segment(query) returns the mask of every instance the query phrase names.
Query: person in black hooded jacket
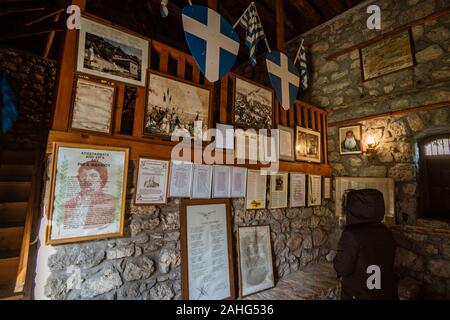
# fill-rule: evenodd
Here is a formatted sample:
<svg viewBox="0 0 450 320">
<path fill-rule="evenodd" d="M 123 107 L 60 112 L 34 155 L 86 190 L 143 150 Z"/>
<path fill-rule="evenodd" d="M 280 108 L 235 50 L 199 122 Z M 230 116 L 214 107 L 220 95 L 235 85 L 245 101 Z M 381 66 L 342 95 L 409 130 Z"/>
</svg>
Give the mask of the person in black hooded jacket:
<svg viewBox="0 0 450 320">
<path fill-rule="evenodd" d="M 338 252 L 334 260 L 334 267 L 342 283 L 342 300 L 398 300 L 398 289 L 396 276 L 394 272 L 394 263 L 396 244 L 391 231 L 382 223 L 385 212 L 385 208 L 383 194 L 376 190 L 366 189 L 368 190 L 352 190 L 347 193 L 344 202 L 344 209 L 346 216 L 346 225 L 338 245 Z M 381 274 L 381 288 L 369 289 L 368 280 L 374 273 L 369 266 L 378 266 Z"/>
</svg>

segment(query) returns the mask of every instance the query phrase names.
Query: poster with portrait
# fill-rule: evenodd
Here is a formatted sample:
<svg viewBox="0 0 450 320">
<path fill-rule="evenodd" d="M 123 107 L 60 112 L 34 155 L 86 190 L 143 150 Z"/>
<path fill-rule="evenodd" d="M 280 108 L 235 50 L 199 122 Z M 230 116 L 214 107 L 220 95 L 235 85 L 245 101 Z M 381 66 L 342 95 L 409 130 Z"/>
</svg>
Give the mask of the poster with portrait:
<svg viewBox="0 0 450 320">
<path fill-rule="evenodd" d="M 149 43 L 146 39 L 138 37 L 109 26 L 81 17 L 81 28 L 79 32 L 79 36 L 77 60 L 77 71 L 91 75 L 142 87 L 146 86 L 146 70 L 148 69 L 149 55 Z"/>
<path fill-rule="evenodd" d="M 49 205 L 49 224 L 47 230 L 47 244 L 59 244 L 116 237 L 123 236 L 124 217 L 129 149 L 64 143 L 56 142 L 53 148 L 52 176 Z"/>
<path fill-rule="evenodd" d="M 226 200 L 190 200 L 181 202 L 180 207 L 181 238 L 182 290 L 182 300 L 222 300 L 235 298 L 234 283 L 233 254 L 231 239 L 232 235 L 231 226 L 231 215 L 230 202 Z"/>
<path fill-rule="evenodd" d="M 321 163 L 321 133 L 319 132 L 297 126 L 296 135 L 296 141 L 295 156 L 297 161 L 303 161 L 315 163 Z"/>
<path fill-rule="evenodd" d="M 270 202 L 269 209 L 280 209 L 288 207 L 288 193 L 289 173 L 279 173 L 270 176 Z"/>
<path fill-rule="evenodd" d="M 309 207 L 318 206 L 322 205 L 322 177 L 317 175 L 309 175 L 308 178 L 308 205 Z"/>
<path fill-rule="evenodd" d="M 136 185 L 135 202 L 136 205 L 158 204 L 164 204 L 167 202 L 169 167 L 169 161 L 164 161 L 141 158 L 139 162 Z"/>
<path fill-rule="evenodd" d="M 144 129 L 144 134 L 150 136 L 155 135 L 159 136 L 170 137 L 174 134 L 181 136 L 191 137 L 201 141 L 203 140 L 203 134 L 210 128 L 210 118 L 211 90 L 204 86 L 170 77 L 169 76 L 151 71 L 149 77 L 149 84 Z"/>
<path fill-rule="evenodd" d="M 341 155 L 345 155 L 362 154 L 362 130 L 361 125 L 356 125 L 352 126 L 343 127 L 339 128 L 339 132 L 340 152 Z"/>
<path fill-rule="evenodd" d="M 290 176 L 290 207 L 292 208 L 305 207 L 306 205 L 306 175 L 304 174 L 291 173 Z"/>
<path fill-rule="evenodd" d="M 271 241 L 270 226 L 257 226 L 255 227 L 240 227 L 238 230 L 238 245 L 240 296 L 245 297 L 274 287 L 275 285 L 273 266 Z"/>
</svg>

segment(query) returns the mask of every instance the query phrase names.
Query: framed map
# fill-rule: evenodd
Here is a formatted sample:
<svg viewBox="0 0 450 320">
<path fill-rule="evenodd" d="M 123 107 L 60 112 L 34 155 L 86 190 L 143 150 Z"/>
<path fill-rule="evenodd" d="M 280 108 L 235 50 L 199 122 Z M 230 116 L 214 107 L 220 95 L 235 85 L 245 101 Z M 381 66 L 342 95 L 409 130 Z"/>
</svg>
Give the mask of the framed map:
<svg viewBox="0 0 450 320">
<path fill-rule="evenodd" d="M 415 64 L 415 55 L 413 47 L 413 43 L 411 29 L 409 30 L 395 35 L 360 49 L 360 55 L 363 81 L 367 81 L 373 79 L 414 66 Z"/>
</svg>

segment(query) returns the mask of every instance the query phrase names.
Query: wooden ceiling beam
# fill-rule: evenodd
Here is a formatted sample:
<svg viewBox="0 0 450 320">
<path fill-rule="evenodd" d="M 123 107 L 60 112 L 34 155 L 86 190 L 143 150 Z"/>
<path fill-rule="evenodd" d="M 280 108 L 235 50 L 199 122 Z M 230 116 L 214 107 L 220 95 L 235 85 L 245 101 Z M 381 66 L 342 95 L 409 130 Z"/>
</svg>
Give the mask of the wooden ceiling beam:
<svg viewBox="0 0 450 320">
<path fill-rule="evenodd" d="M 44 23 L 31 27 L 13 28 L 6 31 L 0 31 L 0 41 L 2 41 L 20 38 L 48 33 L 62 31 L 67 28 L 65 24 L 60 22 L 52 22 L 48 23 Z"/>
<path fill-rule="evenodd" d="M 6 2 L 0 3 L 0 16 L 3 16 L 8 14 L 17 13 L 22 13 L 40 11 L 44 10 L 49 7 L 49 3 L 41 3 L 43 2 L 38 3 L 30 1 L 25 1 L 27 2 L 12 2 L 14 3 Z"/>
<path fill-rule="evenodd" d="M 291 5 L 299 12 L 300 12 L 302 16 L 307 17 L 313 21 L 314 23 L 319 24 L 323 19 L 322 14 L 313 6 L 307 1 L 305 0 L 288 0 Z"/>
</svg>

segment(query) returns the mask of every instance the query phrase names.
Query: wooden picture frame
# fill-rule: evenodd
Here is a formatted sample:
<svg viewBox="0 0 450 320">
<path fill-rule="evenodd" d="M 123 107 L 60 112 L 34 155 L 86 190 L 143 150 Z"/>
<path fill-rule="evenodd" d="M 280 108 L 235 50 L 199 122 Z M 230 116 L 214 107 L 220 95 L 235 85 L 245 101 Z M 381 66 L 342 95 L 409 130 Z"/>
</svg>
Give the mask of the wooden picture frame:
<svg viewBox="0 0 450 320">
<path fill-rule="evenodd" d="M 288 192 L 289 188 L 289 173 L 279 172 L 270 176 L 269 203 L 269 209 L 281 209 L 288 208 L 288 200 L 289 196 Z M 278 198 L 282 196 L 282 199 Z M 274 196 L 277 195 L 277 197 Z"/>
<path fill-rule="evenodd" d="M 306 207 L 307 205 L 307 183 L 306 178 L 307 178 L 306 174 L 296 173 L 290 173 L 290 187 L 289 204 L 290 208 L 299 208 Z M 297 180 L 298 178 L 300 186 L 294 184 L 294 180 Z M 293 199 L 296 195 L 301 198 L 299 199 Z"/>
<path fill-rule="evenodd" d="M 106 135 L 111 135 L 113 132 L 114 119 L 115 115 L 114 111 L 116 102 L 117 89 L 113 83 L 102 80 L 77 76 L 74 81 L 74 85 L 72 103 L 69 126 L 70 130 Z M 101 110 L 103 116 L 99 116 L 103 121 L 105 112 L 109 114 L 109 120 L 105 123 L 98 122 L 96 126 L 106 126 L 107 130 L 95 129 L 95 123 L 91 120 L 94 114 L 101 106 L 96 105 L 102 102 L 100 89 L 103 89 L 105 96 L 108 89 L 111 95 L 109 103 L 106 101 L 102 101 L 108 105 L 103 105 Z M 91 102 L 85 101 L 84 104 L 87 106 L 80 110 L 83 106 L 83 99 L 88 99 L 95 100 Z M 94 127 L 90 128 L 85 123 L 89 121 L 92 121 Z M 93 92 L 81 92 L 79 91 L 94 90 L 98 89 Z M 79 121 L 76 121 L 77 115 L 82 118 Z M 84 88 L 80 88 L 79 83 L 84 84 Z M 74 124 L 74 122 L 79 122 L 79 125 Z M 109 97 L 105 97 L 106 100 Z"/>
<path fill-rule="evenodd" d="M 268 225 L 261 226 L 239 227 L 237 232 L 238 250 L 237 248 L 238 258 L 239 292 L 241 298 L 249 296 L 275 287 L 274 264 L 273 266 L 272 246 L 270 226 Z M 258 268 L 254 270 L 245 267 L 249 265 L 256 265 Z M 263 264 L 266 269 L 262 272 Z M 257 257 L 259 261 L 254 261 Z M 254 231 L 254 235 L 250 234 Z"/>
<path fill-rule="evenodd" d="M 322 137 L 320 132 L 298 126 L 296 128 L 296 140 L 295 155 L 296 161 L 301 161 L 313 163 L 322 163 Z"/>
<path fill-rule="evenodd" d="M 307 195 L 308 203 L 308 207 L 314 207 L 321 206 L 322 204 L 322 177 L 318 175 L 309 175 L 308 178 L 308 184 L 307 182 L 308 190 Z"/>
<path fill-rule="evenodd" d="M 273 89 L 262 85 L 258 83 L 240 76 L 233 74 L 232 78 L 233 80 L 233 89 L 232 112 L 232 123 L 237 127 L 245 129 L 269 129 L 275 128 L 275 116 L 274 102 L 275 94 Z M 245 90 L 251 92 L 252 88 L 255 96 L 254 103 L 262 104 L 257 100 L 264 101 L 270 94 L 270 100 L 269 104 L 271 105 L 270 110 L 271 112 L 270 117 L 268 117 L 259 124 L 255 123 L 255 119 L 252 117 L 244 117 L 249 119 L 247 120 L 237 120 L 241 109 L 236 106 L 237 102 L 238 88 L 239 84 L 246 85 L 251 88 L 245 88 Z M 247 105 L 242 108 L 246 113 L 250 110 L 255 110 L 254 106 Z M 264 92 L 265 90 L 266 97 L 259 97 L 255 95 L 259 92 L 258 91 Z M 265 123 L 263 122 L 268 122 L 270 118 L 270 124 Z M 243 118 L 241 114 L 239 118 Z M 246 104 L 250 102 L 245 101 Z M 240 89 L 244 91 L 244 88 Z"/>
<path fill-rule="evenodd" d="M 78 38 L 76 58 L 76 72 L 90 75 L 139 87 L 146 87 L 146 82 L 147 70 L 149 66 L 150 48 L 150 42 L 146 38 L 127 31 L 123 28 L 106 24 L 97 19 L 91 17 L 81 16 L 81 28 L 78 32 Z M 112 50 L 119 52 L 123 56 L 119 57 L 111 54 Z"/>
<path fill-rule="evenodd" d="M 338 130 L 339 132 L 339 145 L 340 155 L 352 155 L 363 154 L 363 147 L 362 142 L 363 138 L 362 131 L 362 127 L 361 123 L 356 125 L 340 127 Z M 352 140 L 347 143 L 350 145 L 346 145 L 347 139 Z M 349 137 L 348 137 L 350 133 L 353 134 Z M 353 140 L 354 137 L 354 142 Z"/>
<path fill-rule="evenodd" d="M 142 206 L 158 204 L 160 205 L 167 204 L 168 200 L 169 187 L 170 167 L 170 163 L 169 161 L 146 158 L 147 157 L 139 157 L 137 169 L 135 179 L 135 184 L 134 205 L 138 206 Z M 144 184 L 143 188 L 151 189 L 155 189 L 161 185 L 161 178 L 164 182 L 163 193 L 159 199 L 151 200 L 153 199 L 146 200 L 139 196 L 141 183 L 142 172 L 144 169 L 148 170 L 147 176 L 149 176 L 148 180 Z M 148 183 L 158 184 L 153 186 L 149 185 L 145 186 Z M 151 167 L 152 165 L 156 167 L 152 171 Z M 152 198 L 156 196 L 153 191 Z M 164 176 L 160 176 L 162 172 L 164 172 Z M 146 165 L 145 162 L 149 162 Z"/>
<path fill-rule="evenodd" d="M 170 139 L 172 134 L 176 131 L 171 129 L 177 125 L 191 127 L 187 130 L 177 128 L 178 132 L 180 136 L 186 136 L 188 132 L 192 138 L 199 137 L 200 132 L 194 132 L 195 118 L 199 115 L 198 110 L 196 115 L 191 114 L 191 119 L 180 119 L 186 110 L 192 112 L 193 108 L 193 103 L 196 101 L 203 105 L 196 107 L 202 109 L 202 118 L 207 117 L 206 121 L 203 124 L 203 128 L 201 140 L 205 140 L 203 135 L 208 129 L 212 128 L 213 122 L 213 113 L 212 109 L 213 93 L 213 88 L 185 80 L 153 70 L 148 70 L 148 83 L 146 97 L 143 132 L 143 137 L 157 137 Z M 168 102 L 176 104 L 172 105 L 161 106 L 161 104 Z M 153 88 L 154 83 L 159 86 L 164 86 L 162 88 Z M 201 97 L 201 93 L 209 95 Z M 157 92 L 158 89 L 162 89 L 161 93 Z M 166 100 L 164 103 L 164 96 Z"/>
<path fill-rule="evenodd" d="M 199 267 L 203 269 L 208 262 L 216 261 L 219 265 L 207 266 L 207 271 L 203 270 L 199 272 L 203 277 L 207 276 L 212 272 L 220 272 L 226 274 L 227 279 L 219 284 L 224 285 L 230 290 L 225 289 L 220 298 L 214 299 L 235 300 L 235 295 L 233 253 L 232 240 L 231 204 L 229 199 L 216 199 L 212 200 L 181 200 L 180 207 L 181 237 L 181 266 L 182 300 L 198 300 L 211 299 L 211 295 L 206 296 L 208 290 L 211 289 L 200 280 L 195 282 L 201 283 L 201 288 L 195 288 L 199 290 L 191 290 L 191 287 L 196 285 L 192 280 L 189 268 L 190 264 L 189 245 L 190 226 L 196 223 L 201 225 L 203 222 L 194 222 L 195 219 L 203 219 L 210 227 L 212 223 L 219 229 L 224 237 L 222 246 L 226 245 L 227 248 L 222 248 L 221 252 L 216 254 L 210 250 L 198 250 L 196 258 L 205 260 L 197 261 Z M 212 233 L 211 228 L 200 228 L 205 234 L 196 234 L 196 239 L 203 239 L 207 232 Z M 207 256 L 204 252 L 210 252 L 214 257 Z M 193 291 L 196 295 L 195 299 L 192 295 Z M 193 218 L 188 216 L 193 214 Z M 215 294 L 220 294 L 216 291 Z"/>
<path fill-rule="evenodd" d="M 361 71 L 363 82 L 368 81 L 409 68 L 413 68 L 416 64 L 414 45 L 414 40 L 412 34 L 411 27 L 408 30 L 395 34 L 368 46 L 359 49 L 361 67 Z"/>
<path fill-rule="evenodd" d="M 53 145 L 53 158 L 51 168 L 51 174 L 50 193 L 48 207 L 48 222 L 46 236 L 46 245 L 54 245 L 120 237 L 124 235 L 124 223 L 126 200 L 126 194 L 129 154 L 129 149 L 103 146 L 56 142 Z M 121 160 L 122 165 L 111 174 L 111 167 Z M 100 218 L 95 210 L 101 210 Z M 103 231 L 95 233 L 95 227 Z M 78 188 L 74 188 L 76 179 L 78 183 Z M 60 163 L 61 150 L 63 150 L 62 159 Z M 80 208 L 87 208 L 81 213 Z M 83 161 L 85 161 L 82 165 L 78 165 Z"/>
<path fill-rule="evenodd" d="M 330 200 L 332 197 L 332 178 L 330 177 L 323 177 L 323 189 L 322 193 L 324 201 L 325 200 Z"/>
<path fill-rule="evenodd" d="M 279 158 L 280 160 L 293 162 L 295 161 L 295 130 L 292 128 L 279 125 L 278 127 L 279 131 L 278 136 L 279 154 Z M 287 138 L 289 142 L 290 140 L 290 145 L 286 142 L 284 142 Z M 286 149 L 290 149 L 290 153 L 289 155 Z M 290 135 L 289 137 L 286 135 Z"/>
</svg>

